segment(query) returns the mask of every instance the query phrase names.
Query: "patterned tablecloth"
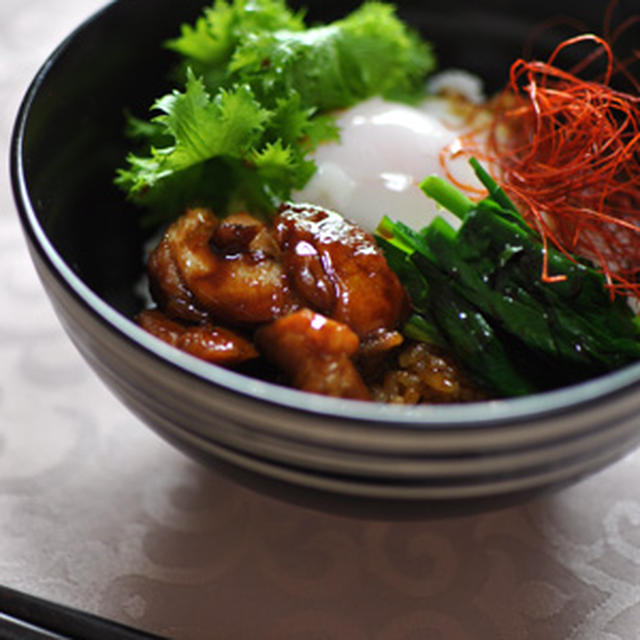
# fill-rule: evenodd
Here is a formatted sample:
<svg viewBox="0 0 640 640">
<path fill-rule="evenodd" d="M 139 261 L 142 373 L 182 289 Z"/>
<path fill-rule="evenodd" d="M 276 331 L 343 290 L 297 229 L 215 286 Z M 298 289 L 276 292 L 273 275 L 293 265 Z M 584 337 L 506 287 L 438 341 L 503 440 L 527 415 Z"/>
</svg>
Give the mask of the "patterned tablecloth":
<svg viewBox="0 0 640 640">
<path fill-rule="evenodd" d="M 378 640 L 633 640 L 640 636 L 640 453 L 633 454 L 604 472 L 566 490 L 516 506 L 475 514 L 394 521 L 324 513 L 257 494 L 191 461 L 153 434 L 114 399 L 79 357 L 58 324 L 29 261 L 14 209 L 6 164 L 0 176 L 0 583 L 177 639 Z M 49 51 L 75 25 L 99 6 L 100 0 L 0 0 L 0 150 L 6 159 L 11 125 L 28 82 Z"/>
</svg>

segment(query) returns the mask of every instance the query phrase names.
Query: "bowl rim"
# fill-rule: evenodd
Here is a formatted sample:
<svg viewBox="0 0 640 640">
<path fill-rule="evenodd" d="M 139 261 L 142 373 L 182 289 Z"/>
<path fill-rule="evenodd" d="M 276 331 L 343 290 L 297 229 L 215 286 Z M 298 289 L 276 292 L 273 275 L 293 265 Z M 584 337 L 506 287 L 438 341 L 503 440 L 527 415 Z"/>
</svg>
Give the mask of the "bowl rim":
<svg viewBox="0 0 640 640">
<path fill-rule="evenodd" d="M 327 397 L 305 392 L 257 379 L 207 363 L 168 345 L 146 332 L 91 290 L 64 260 L 47 237 L 30 196 L 24 165 L 24 140 L 32 107 L 50 72 L 82 32 L 116 6 L 122 4 L 122 0 L 113 0 L 87 18 L 66 37 L 48 56 L 35 74 L 20 104 L 10 138 L 10 177 L 14 199 L 23 231 L 32 248 L 45 263 L 48 270 L 86 312 L 133 347 L 153 356 L 162 365 L 247 399 L 319 418 L 336 418 L 381 425 L 391 423 L 405 428 L 424 430 L 445 426 L 471 429 L 549 419 L 578 409 L 583 410 L 607 400 L 611 401 L 640 385 L 640 362 L 587 381 L 554 390 L 516 398 L 499 399 L 465 404 L 402 406 Z"/>
</svg>

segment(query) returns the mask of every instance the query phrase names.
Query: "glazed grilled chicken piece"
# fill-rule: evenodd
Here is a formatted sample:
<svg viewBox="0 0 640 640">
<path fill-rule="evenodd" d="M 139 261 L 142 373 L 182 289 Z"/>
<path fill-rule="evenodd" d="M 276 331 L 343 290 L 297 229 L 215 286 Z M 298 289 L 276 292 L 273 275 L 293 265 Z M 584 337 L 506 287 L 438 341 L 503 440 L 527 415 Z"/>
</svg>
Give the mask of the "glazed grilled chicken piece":
<svg viewBox="0 0 640 640">
<path fill-rule="evenodd" d="M 408 313 L 409 305 L 406 292 L 371 235 L 334 212 L 310 205 L 285 204 L 280 209 L 274 221 L 274 234 L 282 252 L 282 260 L 293 289 L 306 305 L 331 318 L 350 327 L 365 343 L 370 342 L 384 349 L 397 345 L 401 338 L 396 330 Z"/>
<path fill-rule="evenodd" d="M 138 324 L 150 333 L 171 345 L 208 362 L 225 366 L 231 366 L 256 358 L 259 354 L 251 342 L 230 330 L 207 323 L 188 326 L 171 319 L 158 309 L 142 311 L 137 318 Z"/>
<path fill-rule="evenodd" d="M 172 248 L 166 233 L 157 247 L 150 253 L 147 264 L 147 272 L 149 279 L 149 287 L 152 296 L 160 308 L 164 310 L 168 316 L 185 320 L 191 322 L 206 322 L 209 318 L 209 314 L 199 306 L 193 294 L 187 286 L 179 271 L 172 253 Z"/>
<path fill-rule="evenodd" d="M 207 208 L 190 209 L 168 228 L 160 245 L 150 256 L 149 265 L 152 292 L 159 305 L 170 314 L 186 320 L 199 321 L 212 318 L 227 324 L 262 324 L 285 314 L 296 307 L 296 301 L 288 286 L 288 281 L 281 262 L 279 249 L 265 225 L 248 214 L 235 214 L 221 221 Z"/>
<path fill-rule="evenodd" d="M 271 361 L 290 376 L 292 385 L 300 390 L 336 397 L 366 400 L 370 398 L 368 390 L 351 359 L 359 350 L 359 338 L 348 326 L 305 308 L 281 318 L 259 329 L 255 336 L 257 346 Z"/>
<path fill-rule="evenodd" d="M 397 330 L 410 308 L 405 291 L 371 235 L 333 212 L 309 205 L 282 205 L 271 229 L 249 214 L 234 214 L 220 221 L 209 209 L 190 209 L 171 225 L 147 262 L 152 294 L 161 310 L 140 313 L 139 323 L 156 336 L 192 354 L 218 364 L 236 364 L 257 356 L 257 349 L 234 331 L 217 326 L 218 324 L 255 332 L 254 339 L 258 351 L 289 376 L 293 386 L 307 391 L 344 398 L 369 399 L 369 393 L 359 371 L 372 378 L 389 352 L 403 342 Z"/>
</svg>

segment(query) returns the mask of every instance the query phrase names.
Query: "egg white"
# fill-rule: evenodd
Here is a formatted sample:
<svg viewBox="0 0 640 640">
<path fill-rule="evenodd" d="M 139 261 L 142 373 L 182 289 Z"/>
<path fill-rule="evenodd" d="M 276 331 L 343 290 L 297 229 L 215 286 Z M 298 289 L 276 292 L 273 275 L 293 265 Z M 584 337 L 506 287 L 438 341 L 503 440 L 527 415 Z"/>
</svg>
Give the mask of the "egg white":
<svg viewBox="0 0 640 640">
<path fill-rule="evenodd" d="M 459 137 L 468 127 L 468 123 L 460 114 L 460 97 L 446 93 L 430 97 L 416 107 L 384 100 L 378 97 L 367 100 L 339 114 L 337 121 L 340 131 L 340 141 L 321 144 L 312 156 L 317 166 L 317 172 L 303 189 L 292 195 L 295 202 L 308 202 L 337 211 L 372 232 L 385 214 L 418 230 L 426 225 L 439 214 L 457 228 L 459 221 L 451 214 L 442 210 L 420 190 L 419 185 L 425 177 L 433 174 L 445 177 L 440 159 L 443 148 L 460 143 Z M 453 176 L 464 184 L 478 185 L 466 157 L 461 157 L 450 160 L 448 167 Z M 479 101 L 477 88 L 468 75 L 459 74 L 453 81 L 467 90 L 469 103 Z M 451 86 L 451 81 L 438 79 L 438 88 Z"/>
</svg>

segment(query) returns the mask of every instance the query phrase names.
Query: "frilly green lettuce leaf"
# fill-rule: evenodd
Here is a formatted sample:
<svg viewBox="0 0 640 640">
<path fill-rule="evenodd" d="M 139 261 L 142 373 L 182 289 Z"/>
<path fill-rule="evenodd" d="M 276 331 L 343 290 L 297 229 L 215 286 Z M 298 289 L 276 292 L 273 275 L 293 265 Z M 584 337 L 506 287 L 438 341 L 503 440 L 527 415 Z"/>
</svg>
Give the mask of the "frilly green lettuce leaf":
<svg viewBox="0 0 640 640">
<path fill-rule="evenodd" d="M 235 206 L 266 214 L 309 180 L 316 168 L 307 155 L 324 141 L 339 137 L 332 111 L 350 106 L 375 94 L 411 99 L 423 94 L 425 77 L 435 66 L 431 48 L 396 18 L 394 7 L 378 2 L 369 2 L 345 18 L 328 25 L 305 28 L 302 13 L 293 13 L 282 0 L 216 0 L 192 26 L 184 25 L 180 36 L 167 45 L 180 54 L 184 87 L 154 101 L 150 120 L 129 117 L 128 134 L 141 147 L 127 156 L 127 166 L 118 170 L 116 182 L 133 201 L 149 209 L 155 218 L 173 217 L 190 204 L 208 204 L 223 213 Z"/>
<path fill-rule="evenodd" d="M 193 26 L 186 24 L 181 26 L 181 36 L 167 41 L 167 46 L 183 56 L 192 67 L 195 62 L 208 66 L 227 65 L 236 47 L 256 33 L 277 31 L 283 29 L 294 31 L 301 31 L 305 29 L 303 12 L 295 13 L 288 9 L 284 0 L 236 0 L 232 2 L 217 0 L 212 7 L 205 8 Z"/>
</svg>

